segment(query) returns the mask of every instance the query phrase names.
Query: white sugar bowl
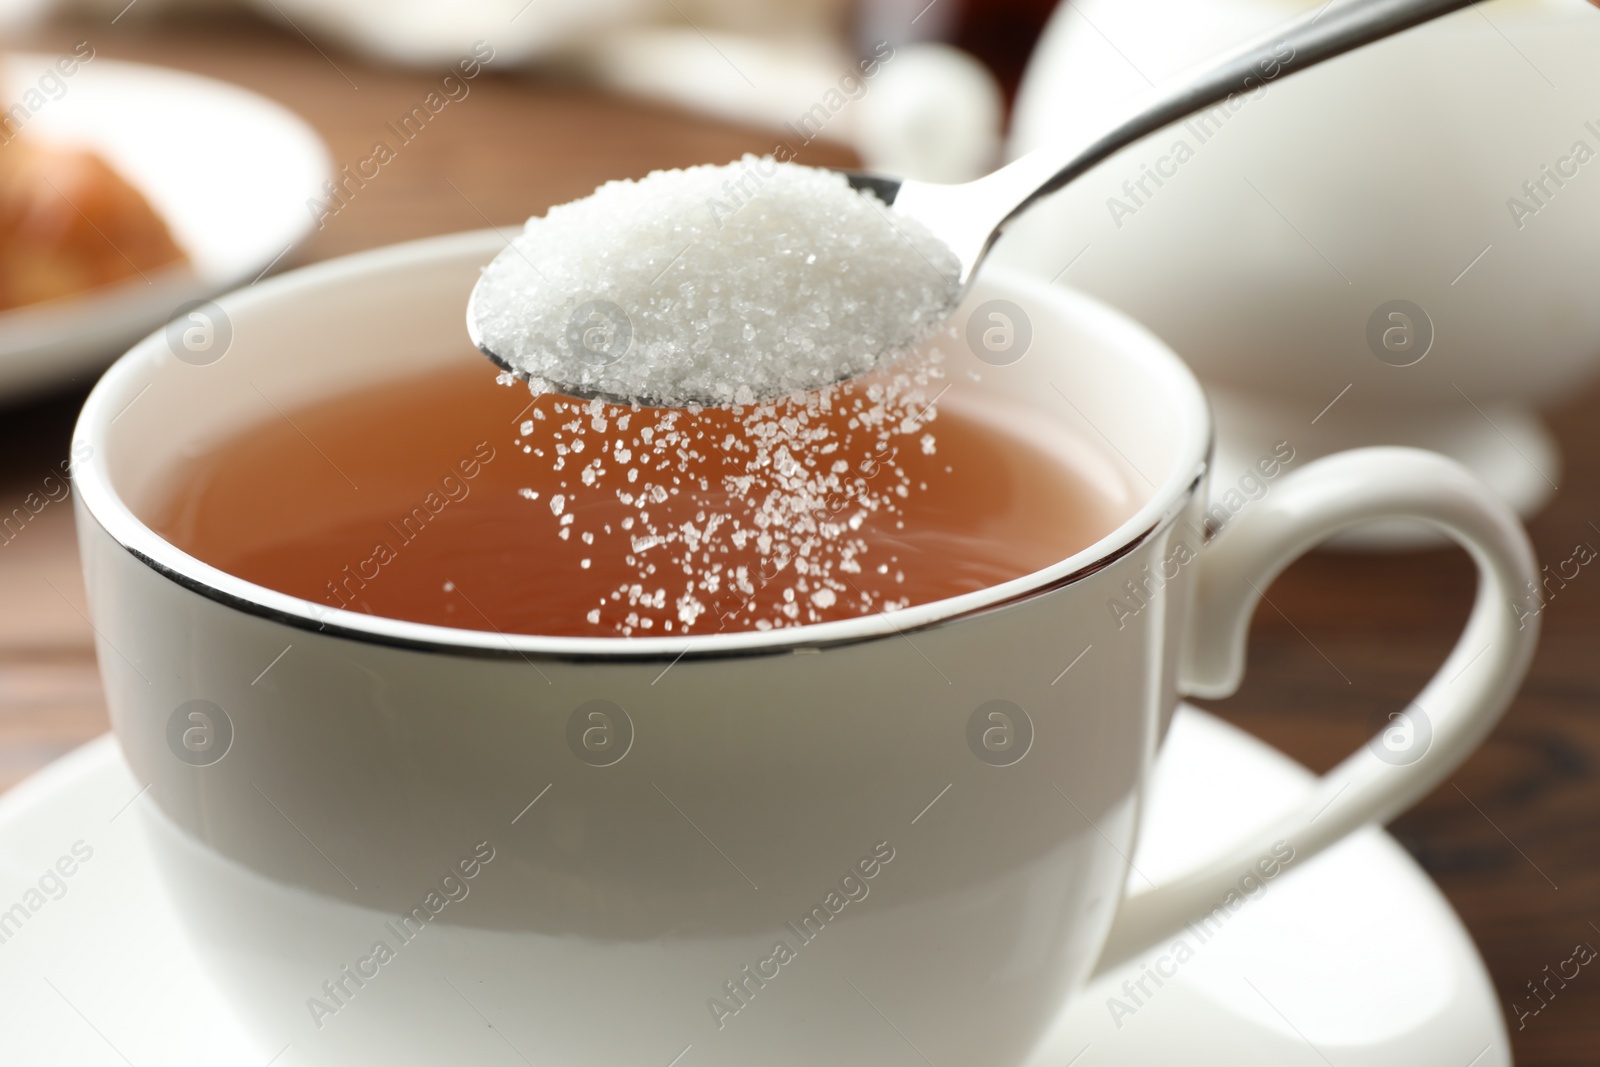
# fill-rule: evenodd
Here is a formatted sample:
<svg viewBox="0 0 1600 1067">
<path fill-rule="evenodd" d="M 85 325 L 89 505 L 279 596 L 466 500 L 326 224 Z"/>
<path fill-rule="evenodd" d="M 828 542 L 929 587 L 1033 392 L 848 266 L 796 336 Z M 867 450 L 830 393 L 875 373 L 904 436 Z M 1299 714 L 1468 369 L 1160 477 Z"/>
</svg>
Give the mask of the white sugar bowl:
<svg viewBox="0 0 1600 1067">
<path fill-rule="evenodd" d="M 1559 483 L 1559 455 L 1536 409 L 1582 387 L 1600 357 L 1600 16 L 1586 0 L 1494 0 L 1255 91 L 1127 149 L 1031 212 L 996 250 L 1001 259 L 1092 293 L 1141 319 L 1192 364 L 1210 391 L 1219 421 L 1218 485 L 1284 440 L 1306 458 L 1357 444 L 1413 444 L 1448 452 L 1471 467 L 1526 516 L 1544 503 Z M 1316 0 L 1100 0 L 1059 7 L 1035 52 L 1017 101 L 1010 151 L 1019 154 L 1047 141 L 1065 109 L 1101 108 L 1316 5 Z M 1393 528 L 1376 536 L 1383 544 L 1417 540 Z"/>
</svg>

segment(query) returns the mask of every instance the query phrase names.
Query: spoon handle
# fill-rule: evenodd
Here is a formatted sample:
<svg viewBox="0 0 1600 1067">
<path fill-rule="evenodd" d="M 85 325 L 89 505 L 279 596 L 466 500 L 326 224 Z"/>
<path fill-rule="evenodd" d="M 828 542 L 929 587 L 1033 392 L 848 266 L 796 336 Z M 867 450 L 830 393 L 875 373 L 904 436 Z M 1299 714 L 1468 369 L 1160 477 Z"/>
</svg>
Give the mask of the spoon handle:
<svg viewBox="0 0 1600 1067">
<path fill-rule="evenodd" d="M 986 202 L 1000 204 L 1005 212 L 997 230 L 1042 197 L 1054 192 L 1121 149 L 1173 123 L 1238 94 L 1259 92 L 1273 81 L 1469 5 L 1476 0 L 1330 0 L 1317 9 L 1263 35 L 1233 51 L 1198 65 L 1119 105 L 1120 118 L 1107 123 L 1103 115 L 1092 115 L 1066 136 L 971 184 L 985 188 Z"/>
</svg>

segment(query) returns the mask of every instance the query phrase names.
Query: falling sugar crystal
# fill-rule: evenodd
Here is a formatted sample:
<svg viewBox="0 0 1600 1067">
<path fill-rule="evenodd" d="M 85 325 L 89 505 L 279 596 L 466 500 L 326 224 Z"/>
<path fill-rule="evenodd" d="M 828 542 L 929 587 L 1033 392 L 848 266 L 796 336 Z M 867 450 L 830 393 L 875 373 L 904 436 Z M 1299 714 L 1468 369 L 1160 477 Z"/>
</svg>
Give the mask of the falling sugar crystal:
<svg viewBox="0 0 1600 1067">
<path fill-rule="evenodd" d="M 540 529 L 565 540 L 573 532 L 593 550 L 578 563 L 584 571 L 603 571 L 614 581 L 584 618 L 600 633 L 634 636 L 782 628 L 906 607 L 904 597 L 884 595 L 885 581 L 867 581 L 866 567 L 886 575 L 898 561 L 893 545 L 861 534 L 869 516 L 882 528 L 902 516 L 908 493 L 926 488 L 912 483 L 896 457 L 925 449 L 936 414 L 934 385 L 942 377 L 940 352 L 930 344 L 886 372 L 782 401 L 731 408 L 630 410 L 551 395 L 536 398 L 537 409 L 549 414 L 535 434 L 562 489 L 543 506 L 530 498 Z M 574 455 L 578 444 L 600 457 L 578 472 L 561 466 L 559 454 Z M 608 499 L 628 511 L 617 523 L 587 516 L 615 512 L 593 506 Z"/>
<path fill-rule="evenodd" d="M 611 181 L 587 198 L 557 207 L 536 219 L 485 269 L 469 310 L 477 342 L 541 390 L 674 407 L 713 404 L 748 404 L 794 395 L 884 369 L 938 331 L 956 302 L 958 263 L 953 253 L 920 223 L 895 215 L 874 197 L 855 191 L 840 173 L 747 155 L 736 164 L 654 172 L 640 181 Z"/>
</svg>

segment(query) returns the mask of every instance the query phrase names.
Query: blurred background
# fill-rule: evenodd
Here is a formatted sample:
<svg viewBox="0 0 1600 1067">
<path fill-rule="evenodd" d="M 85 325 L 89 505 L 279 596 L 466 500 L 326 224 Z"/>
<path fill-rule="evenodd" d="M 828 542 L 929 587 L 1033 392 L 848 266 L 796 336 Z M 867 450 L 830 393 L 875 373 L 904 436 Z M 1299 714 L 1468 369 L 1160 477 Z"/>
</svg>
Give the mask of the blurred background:
<svg viewBox="0 0 1600 1067">
<path fill-rule="evenodd" d="M 131 341 L 209 296 L 303 264 L 412 238 L 519 222 L 612 179 L 788 147 L 800 161 L 949 181 L 969 180 L 1044 139 L 1063 108 L 1105 108 L 1154 81 L 1311 5 L 1295 0 L 986 0 L 74 0 L 0 0 L 0 768 L 4 788 L 107 729 L 64 480 L 72 420 L 99 372 Z M 1466 461 L 1525 514 L 1551 578 L 1528 604 L 1545 625 L 1539 659 L 1506 721 L 1456 777 L 1391 829 L 1443 890 L 1481 948 L 1504 1005 L 1518 1063 L 1593 1064 L 1600 1041 L 1600 977 L 1576 980 L 1521 1029 L 1514 1011 L 1546 968 L 1600 937 L 1600 581 L 1578 560 L 1600 545 L 1600 396 L 1591 380 L 1600 351 L 1600 162 L 1600 19 L 1579 0 L 1497 0 L 1265 91 L 1214 129 L 1173 128 L 1117 156 L 1007 236 L 1002 259 L 1098 295 L 1141 319 L 1198 369 L 1222 419 L 1219 479 L 1286 439 L 1305 457 L 1360 443 L 1425 443 Z M 1242 693 L 1211 708 L 1320 772 L 1364 740 L 1375 712 L 1408 701 L 1454 642 L 1472 596 L 1468 561 L 1400 529 L 1298 562 L 1275 586 L 1253 625 L 1250 673 Z M 1195 151 L 1172 163 L 1177 140 Z"/>
</svg>

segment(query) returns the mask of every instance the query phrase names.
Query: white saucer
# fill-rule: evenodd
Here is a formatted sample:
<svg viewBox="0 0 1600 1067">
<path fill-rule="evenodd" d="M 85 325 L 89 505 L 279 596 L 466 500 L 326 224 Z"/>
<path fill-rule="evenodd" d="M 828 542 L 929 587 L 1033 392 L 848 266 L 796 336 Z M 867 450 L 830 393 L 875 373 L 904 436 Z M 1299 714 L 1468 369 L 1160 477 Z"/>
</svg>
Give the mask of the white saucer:
<svg viewBox="0 0 1600 1067">
<path fill-rule="evenodd" d="M 157 67 L 93 57 L 63 80 L 51 68 L 56 56 L 16 53 L 0 58 L 0 86 L 8 101 L 26 100 L 46 76 L 57 89 L 24 121 L 23 134 L 38 141 L 86 146 L 100 153 L 151 202 L 191 261 L 189 268 L 162 271 L 72 297 L 0 312 L 0 397 L 20 394 L 86 373 L 94 375 L 131 343 L 169 319 L 183 303 L 203 299 L 249 282 L 283 258 L 311 232 L 315 220 L 307 205 L 331 175 L 330 156 L 317 134 L 298 116 L 262 96 L 213 79 Z"/>
<path fill-rule="evenodd" d="M 1179 965 L 1158 949 L 1143 962 L 1170 973 L 1159 988 L 1145 976 L 1145 995 L 1122 990 L 1146 973 L 1136 964 L 1096 981 L 1067 1011 L 1029 1067 L 1158 1067 L 1165 1064 L 1283 1067 L 1504 1067 L 1511 1062 L 1501 1011 L 1476 950 L 1440 893 L 1393 840 L 1375 828 L 1302 865 L 1292 864 L 1202 943 L 1191 934 L 1192 957 Z M 300 1060 L 295 1049 L 257 1047 L 244 1035 L 200 970 L 157 883 L 130 801 L 144 804 L 112 738 L 106 737 L 86 745 L 0 798 L 0 920 L 62 856 L 93 851 L 60 882 L 66 891 L 44 903 L 0 944 L 0 1003 L 7 1005 L 0 1033 L 0 1061 L 9 1067 L 161 1065 L 171 1067 L 289 1067 Z M 1146 833 L 1133 862 L 1144 875 L 1159 879 L 1307 789 L 1309 774 L 1279 753 L 1203 712 L 1183 706 L 1174 721 L 1153 786 Z M 1113 1017 L 1112 996 L 1126 1007 Z"/>
</svg>

